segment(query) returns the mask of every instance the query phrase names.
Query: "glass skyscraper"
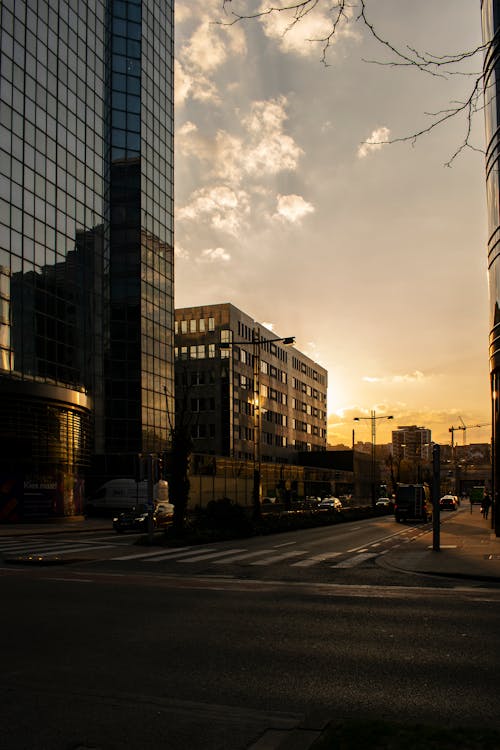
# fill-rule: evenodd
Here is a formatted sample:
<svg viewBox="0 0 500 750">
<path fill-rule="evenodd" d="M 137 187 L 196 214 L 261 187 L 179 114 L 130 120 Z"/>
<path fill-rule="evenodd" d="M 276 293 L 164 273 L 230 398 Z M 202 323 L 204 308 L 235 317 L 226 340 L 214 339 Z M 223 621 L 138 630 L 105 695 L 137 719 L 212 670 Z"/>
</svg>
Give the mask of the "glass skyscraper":
<svg viewBox="0 0 500 750">
<path fill-rule="evenodd" d="M 83 499 L 83 479 L 89 468 L 100 477 L 133 474 L 134 455 L 166 448 L 168 416 L 173 412 L 173 0 L 1 0 L 0 131 L 0 521 L 80 513 Z"/>
<path fill-rule="evenodd" d="M 496 535 L 500 536 L 500 392 L 500 172 L 500 38 L 500 0 L 481 0 L 483 39 L 487 45 L 484 61 L 485 120 L 486 124 L 486 176 L 488 219 L 488 259 L 490 314 L 490 367 L 492 400 L 493 474 L 492 478 L 493 500 L 493 517 Z"/>
</svg>

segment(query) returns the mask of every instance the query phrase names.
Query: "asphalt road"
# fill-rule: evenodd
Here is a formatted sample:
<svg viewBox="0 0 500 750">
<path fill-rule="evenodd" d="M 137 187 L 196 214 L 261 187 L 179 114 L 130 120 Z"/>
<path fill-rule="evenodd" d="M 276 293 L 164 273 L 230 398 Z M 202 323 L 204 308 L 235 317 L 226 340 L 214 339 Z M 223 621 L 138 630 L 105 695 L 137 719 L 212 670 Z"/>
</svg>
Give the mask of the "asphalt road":
<svg viewBox="0 0 500 750">
<path fill-rule="evenodd" d="M 372 717 L 454 725 L 499 726 L 498 698 L 500 590 L 402 575 L 396 580 L 371 557 L 345 568 L 331 567 L 340 560 L 351 560 L 370 544 L 385 545 L 383 537 L 400 529 L 383 523 L 342 530 L 338 536 L 325 529 L 265 539 L 215 545 L 217 552 L 227 552 L 225 565 L 215 565 L 216 557 L 189 563 L 113 559 L 141 553 L 127 542 L 105 559 L 62 565 L 0 567 L 0 588 L 3 605 L 1 649 L 2 743 L 9 750 L 65 750 L 80 748 L 198 750 L 237 750 L 254 746 L 278 747 L 278 740 L 300 723 L 316 727 L 328 718 Z M 300 553 L 271 563 L 251 567 L 248 563 L 264 557 L 226 562 L 240 547 L 272 557 L 290 551 Z M 291 565 L 328 552 L 340 555 L 296 568 Z"/>
<path fill-rule="evenodd" d="M 250 579 L 383 584 L 394 583 L 408 584 L 408 576 L 394 572 L 390 578 L 387 571 L 381 572 L 379 563 L 387 552 L 411 541 L 429 529 L 428 525 L 395 524 L 392 515 L 372 519 L 275 535 L 225 542 L 170 549 L 159 546 L 136 545 L 139 535 L 119 536 L 110 531 L 88 533 L 29 536 L 0 538 L 0 553 L 8 564 L 36 562 L 40 557 L 40 563 L 66 563 L 84 568 L 91 562 L 96 569 L 122 573 L 135 571 L 179 575 L 212 575 Z M 162 535 L 157 533 L 154 540 L 161 541 Z"/>
</svg>

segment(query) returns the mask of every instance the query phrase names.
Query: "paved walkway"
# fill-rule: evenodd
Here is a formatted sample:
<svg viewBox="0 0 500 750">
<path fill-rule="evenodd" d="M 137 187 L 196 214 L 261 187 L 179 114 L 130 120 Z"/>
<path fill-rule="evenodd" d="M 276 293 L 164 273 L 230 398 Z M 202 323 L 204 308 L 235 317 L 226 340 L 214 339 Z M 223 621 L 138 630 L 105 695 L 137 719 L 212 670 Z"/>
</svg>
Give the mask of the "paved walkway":
<svg viewBox="0 0 500 750">
<path fill-rule="evenodd" d="M 444 576 L 500 582 L 500 538 L 496 537 L 491 527 L 491 519 L 483 519 L 478 505 L 474 505 L 471 514 L 469 505 L 463 506 L 457 511 L 445 511 L 441 513 L 440 538 L 439 550 L 433 550 L 433 532 L 426 533 L 390 552 L 382 558 L 382 564 L 405 571 Z"/>
</svg>

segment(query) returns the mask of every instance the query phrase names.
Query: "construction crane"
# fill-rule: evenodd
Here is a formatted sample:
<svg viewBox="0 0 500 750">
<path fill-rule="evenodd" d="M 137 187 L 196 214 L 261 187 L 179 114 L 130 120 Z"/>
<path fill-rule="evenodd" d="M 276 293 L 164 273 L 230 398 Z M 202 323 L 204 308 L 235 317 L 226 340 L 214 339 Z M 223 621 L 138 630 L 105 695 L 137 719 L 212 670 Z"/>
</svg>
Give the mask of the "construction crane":
<svg viewBox="0 0 500 750">
<path fill-rule="evenodd" d="M 462 423 L 458 428 L 459 429 L 463 431 L 463 445 L 467 444 L 466 443 L 466 433 L 467 429 L 471 429 L 485 427 L 489 426 L 489 423 L 478 424 L 472 425 L 465 425 L 464 421 L 463 421 L 462 417 L 458 417 Z"/>
<path fill-rule="evenodd" d="M 490 426 L 489 423 L 478 424 L 472 425 L 466 425 L 461 416 L 459 418 L 462 424 L 458 426 L 453 426 L 448 429 L 451 434 L 451 444 L 452 450 L 454 447 L 454 435 L 455 431 L 459 430 L 463 431 L 463 445 L 467 444 L 466 443 L 466 433 L 467 429 L 470 429 Z"/>
</svg>

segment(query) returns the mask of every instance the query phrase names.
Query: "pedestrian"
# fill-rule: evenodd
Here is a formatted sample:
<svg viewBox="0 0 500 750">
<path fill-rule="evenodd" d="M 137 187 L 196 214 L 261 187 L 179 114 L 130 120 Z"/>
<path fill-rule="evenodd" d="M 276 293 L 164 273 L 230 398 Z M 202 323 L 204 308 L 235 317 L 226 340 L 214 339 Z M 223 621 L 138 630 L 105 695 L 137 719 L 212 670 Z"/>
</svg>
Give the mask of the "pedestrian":
<svg viewBox="0 0 500 750">
<path fill-rule="evenodd" d="M 489 510 L 491 505 L 491 499 L 488 493 L 486 492 L 483 498 L 482 505 L 482 513 L 484 518 L 487 519 L 488 517 Z"/>
<path fill-rule="evenodd" d="M 470 508 L 470 512 L 472 515 L 473 507 L 473 496 L 471 495 L 469 496 Z"/>
</svg>

